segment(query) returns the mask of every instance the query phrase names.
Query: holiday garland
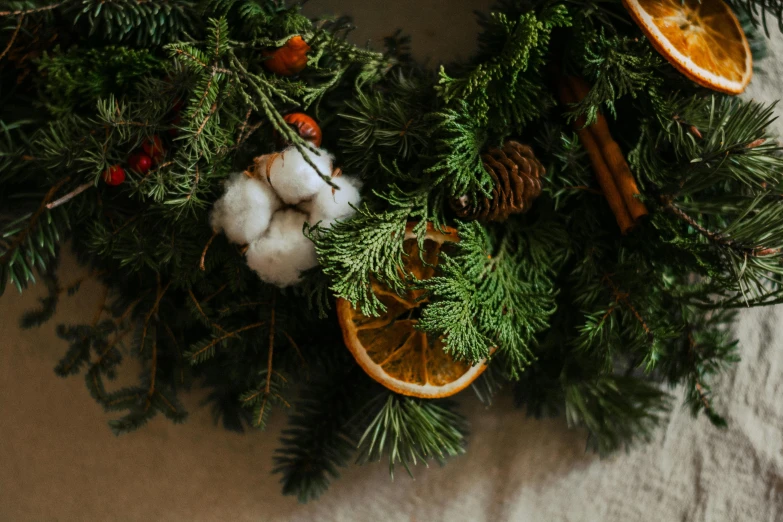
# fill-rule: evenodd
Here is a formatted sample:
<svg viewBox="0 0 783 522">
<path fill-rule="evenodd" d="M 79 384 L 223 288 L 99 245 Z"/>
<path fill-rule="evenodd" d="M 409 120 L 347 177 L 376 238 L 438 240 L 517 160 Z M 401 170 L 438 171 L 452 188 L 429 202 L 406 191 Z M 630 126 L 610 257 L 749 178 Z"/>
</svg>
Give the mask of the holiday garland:
<svg viewBox="0 0 783 522">
<path fill-rule="evenodd" d="M 0 11 L 0 289 L 42 281 L 49 291 L 40 308 L 24 314 L 23 326 L 37 326 L 50 319 L 62 295 L 76 291 L 80 281 L 61 281 L 55 271 L 65 240 L 107 289 L 84 324 L 57 327 L 69 348 L 55 370 L 60 376 L 82 374 L 94 399 L 118 416 L 109 423 L 117 434 L 137 429 L 158 413 L 178 422 L 187 417 L 177 395 L 192 386 L 207 387 L 216 419 L 229 429 L 264 428 L 271 414 L 290 414 L 276 458 L 284 492 L 304 501 L 319 496 L 347 462 L 387 459 L 391 470 L 464 452 L 467 424 L 454 403 L 442 398 L 469 386 L 486 403 L 503 387 L 533 416 L 564 413 L 569 425 L 586 429 L 589 446 L 604 453 L 648 437 L 672 402 L 662 385 L 680 385 L 692 410 L 723 424 L 710 383 L 716 373 L 739 358 L 730 329 L 736 308 L 783 303 L 783 161 L 768 131 L 774 108 L 729 96 L 747 86 L 757 25 L 783 19 L 783 5 L 776 0 L 506 1 L 484 18 L 475 58 L 431 72 L 411 61 L 407 39 L 395 33 L 381 53 L 353 46 L 344 39 L 352 27 L 347 19 L 313 21 L 273 0 L 135 2 L 127 0 L 65 0 L 59 3 L 3 2 Z M 144 368 L 138 385 L 118 389 L 109 385 L 125 357 L 137 358 Z"/>
</svg>

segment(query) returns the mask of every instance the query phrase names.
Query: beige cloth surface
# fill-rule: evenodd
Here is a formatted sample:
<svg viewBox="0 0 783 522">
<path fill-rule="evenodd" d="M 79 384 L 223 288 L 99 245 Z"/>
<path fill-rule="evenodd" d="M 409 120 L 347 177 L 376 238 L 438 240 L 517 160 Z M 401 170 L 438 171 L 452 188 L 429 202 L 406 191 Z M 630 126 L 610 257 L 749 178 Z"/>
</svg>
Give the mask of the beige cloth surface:
<svg viewBox="0 0 783 522">
<path fill-rule="evenodd" d="M 271 476 L 272 458 L 285 417 L 277 414 L 268 431 L 237 435 L 213 425 L 209 412 L 198 406 L 200 395 L 185 398 L 191 414 L 185 425 L 173 425 L 160 417 L 136 433 L 114 438 L 105 422 L 110 418 L 89 396 L 81 378 L 58 379 L 51 371 L 66 347 L 54 334 L 55 324 L 91 317 L 100 296 L 97 284 L 88 282 L 75 297 L 64 299 L 55 320 L 38 329 L 21 332 L 17 326 L 21 312 L 33 306 L 42 289 L 33 289 L 21 297 L 11 290 L 0 300 L 0 521 L 372 521 L 376 522 L 417 521 L 783 521 L 783 307 L 744 311 L 737 329 L 744 361 L 723 378 L 720 390 L 730 428 L 716 431 L 703 417 L 693 421 L 687 411 L 677 406 L 653 443 L 602 460 L 584 452 L 583 434 L 566 430 L 563 420 L 530 420 L 504 400 L 487 410 L 468 394 L 460 400 L 473 425 L 468 454 L 450 461 L 445 467 L 415 468 L 415 481 L 400 472 L 391 483 L 384 463 L 349 468 L 322 499 L 301 507 L 293 498 L 281 496 L 277 477 Z M 389 4 L 355 1 L 312 1 L 309 12 L 350 12 L 364 28 L 357 39 L 379 38 L 383 27 L 402 26 L 412 30 L 420 56 L 466 56 L 474 44 L 475 29 L 469 11 L 487 6 L 487 1 L 407 0 Z M 757 75 L 747 95 L 762 99 L 778 98 L 783 73 L 783 38 L 776 34 L 764 72 Z M 67 255 L 62 268 L 64 281 L 83 273 Z"/>
</svg>

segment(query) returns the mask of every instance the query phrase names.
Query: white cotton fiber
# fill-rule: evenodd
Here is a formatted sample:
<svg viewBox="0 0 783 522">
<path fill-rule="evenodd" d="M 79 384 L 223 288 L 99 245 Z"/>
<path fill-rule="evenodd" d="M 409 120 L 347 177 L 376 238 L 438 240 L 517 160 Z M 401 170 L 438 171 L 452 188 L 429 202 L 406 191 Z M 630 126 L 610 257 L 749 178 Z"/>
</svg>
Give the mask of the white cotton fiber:
<svg viewBox="0 0 783 522">
<path fill-rule="evenodd" d="M 295 205 L 302 201 L 310 198 L 323 188 L 326 184 L 315 169 L 308 163 L 303 155 L 294 147 L 289 147 L 273 159 L 269 172 L 269 180 L 276 193 L 286 204 Z M 313 152 L 306 151 L 307 156 L 318 167 L 318 171 L 327 176 L 332 175 L 332 157 L 324 149 L 317 149 L 319 155 Z"/>
<path fill-rule="evenodd" d="M 273 214 L 282 204 L 272 189 L 266 182 L 251 178 L 242 173 L 236 173 L 228 180 L 225 193 L 214 205 L 210 218 L 211 225 L 216 231 L 223 230 L 228 238 L 233 242 L 240 244 L 246 244 L 250 243 L 263 234 L 268 227 Z"/>
<path fill-rule="evenodd" d="M 300 279 L 302 271 L 317 266 L 317 259 L 314 245 L 303 233 L 303 225 L 307 219 L 306 215 L 298 210 L 289 208 L 278 211 L 273 216 L 269 227 L 266 233 L 251 244 L 246 254 L 248 266 L 256 272 L 262 280 L 283 287 L 297 283 Z"/>
<path fill-rule="evenodd" d="M 314 225 L 320 221 L 322 226 L 327 227 L 336 219 L 345 219 L 353 215 L 355 211 L 350 205 L 358 205 L 360 201 L 359 186 L 359 182 L 348 177 L 344 176 L 332 178 L 332 180 L 339 189 L 334 189 L 328 186 L 317 193 L 310 204 L 309 213 L 309 223 Z"/>
</svg>

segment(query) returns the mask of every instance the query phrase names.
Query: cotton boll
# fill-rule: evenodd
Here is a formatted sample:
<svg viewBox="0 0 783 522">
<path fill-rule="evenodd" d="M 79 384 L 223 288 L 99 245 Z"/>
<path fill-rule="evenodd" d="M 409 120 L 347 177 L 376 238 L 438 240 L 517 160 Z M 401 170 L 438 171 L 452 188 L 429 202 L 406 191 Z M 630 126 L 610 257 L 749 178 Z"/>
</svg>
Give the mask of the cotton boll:
<svg viewBox="0 0 783 522">
<path fill-rule="evenodd" d="M 240 244 L 248 244 L 263 234 L 268 227 L 273 213 L 283 205 L 272 189 L 266 182 L 251 178 L 242 173 L 236 173 L 228 181 L 224 195 L 215 203 L 209 220 L 214 230 L 223 230 L 228 238 L 233 242 Z"/>
<path fill-rule="evenodd" d="M 354 210 L 351 205 L 357 206 L 360 202 L 359 185 L 358 181 L 344 176 L 331 179 L 339 189 L 335 190 L 328 186 L 324 189 L 318 192 L 312 201 L 310 211 L 310 224 L 321 222 L 322 226 L 329 226 L 335 219 L 345 219 L 354 214 Z"/>
<path fill-rule="evenodd" d="M 273 216 L 269 227 L 266 233 L 251 244 L 246 254 L 247 264 L 252 269 L 266 282 L 282 287 L 297 283 L 300 279 L 302 271 L 318 265 L 314 244 L 303 233 L 303 225 L 307 218 L 305 214 L 291 208 L 278 211 Z"/>
<path fill-rule="evenodd" d="M 332 157 L 324 149 L 317 149 L 320 155 L 306 149 L 306 156 L 318 167 L 317 171 L 309 164 L 301 152 L 294 147 L 289 147 L 284 152 L 272 159 L 272 163 L 268 170 L 270 183 L 280 198 L 289 205 L 295 205 L 302 201 L 310 198 L 328 184 L 319 176 L 318 170 L 327 177 L 332 174 Z"/>
</svg>

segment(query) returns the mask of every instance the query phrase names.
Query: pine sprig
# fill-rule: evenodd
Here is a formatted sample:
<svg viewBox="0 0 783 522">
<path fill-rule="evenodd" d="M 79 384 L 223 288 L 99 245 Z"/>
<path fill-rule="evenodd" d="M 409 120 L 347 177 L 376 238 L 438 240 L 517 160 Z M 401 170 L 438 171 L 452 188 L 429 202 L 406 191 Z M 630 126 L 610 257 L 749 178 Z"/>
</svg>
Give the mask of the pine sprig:
<svg viewBox="0 0 783 522">
<path fill-rule="evenodd" d="M 385 454 L 388 459 L 390 473 L 393 477 L 395 466 L 399 464 L 412 476 L 411 466 L 433 459 L 441 463 L 447 458 L 464 453 L 467 430 L 464 418 L 454 411 L 454 404 L 447 402 L 424 401 L 388 394 L 385 401 L 358 442 L 359 454 L 358 461 L 362 463 L 380 460 Z"/>
</svg>

